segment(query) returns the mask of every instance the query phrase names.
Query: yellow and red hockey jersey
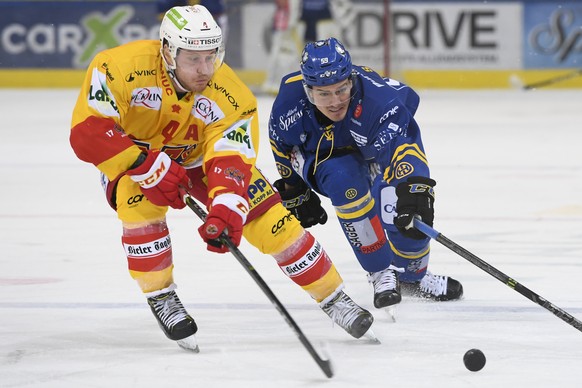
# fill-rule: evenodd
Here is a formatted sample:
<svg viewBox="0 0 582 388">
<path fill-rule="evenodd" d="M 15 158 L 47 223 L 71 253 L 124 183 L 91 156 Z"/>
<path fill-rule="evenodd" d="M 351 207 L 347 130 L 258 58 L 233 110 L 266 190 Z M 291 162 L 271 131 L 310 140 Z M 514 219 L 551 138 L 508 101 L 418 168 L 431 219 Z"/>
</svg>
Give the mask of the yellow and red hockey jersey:
<svg viewBox="0 0 582 388">
<path fill-rule="evenodd" d="M 232 192 L 246 197 L 246 191 L 251 175 L 250 170 L 256 164 L 259 136 L 256 98 L 240 80 L 228 65 L 224 64 L 216 71 L 208 85 L 201 94 L 188 93 L 179 99 L 162 61 L 159 41 L 141 40 L 103 51 L 95 57 L 90 65 L 73 113 L 70 141 L 75 153 L 80 159 L 93 164 L 111 180 L 127 171 L 144 149 L 156 149 L 164 152 L 177 162 L 187 168 L 202 166 L 207 177 L 208 193 L 210 200 L 219 192 Z"/>
</svg>

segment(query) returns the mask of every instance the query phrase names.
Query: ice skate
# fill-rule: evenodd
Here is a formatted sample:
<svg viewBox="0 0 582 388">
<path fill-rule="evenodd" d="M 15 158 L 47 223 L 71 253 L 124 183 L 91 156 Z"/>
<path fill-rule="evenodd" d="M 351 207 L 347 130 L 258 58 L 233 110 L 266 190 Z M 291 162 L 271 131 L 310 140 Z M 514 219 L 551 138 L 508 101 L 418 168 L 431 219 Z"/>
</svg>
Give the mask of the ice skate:
<svg viewBox="0 0 582 388">
<path fill-rule="evenodd" d="M 338 293 L 320 303 L 322 309 L 332 320 L 335 323 L 344 329 L 349 334 L 355 338 L 359 338 L 363 336 L 369 331 L 374 319 L 370 312 L 360 307 L 346 294 L 340 290 Z M 371 333 L 376 340 L 378 339 Z"/>
<path fill-rule="evenodd" d="M 197 326 L 193 318 L 186 311 L 174 290 L 155 296 L 149 297 L 148 302 L 154 315 L 165 334 L 170 339 L 176 341 L 180 347 L 197 353 L 199 349 L 194 335 L 197 331 Z"/>
<path fill-rule="evenodd" d="M 401 302 L 400 287 L 397 274 L 394 268 L 391 266 L 386 269 L 378 272 L 368 273 L 368 282 L 372 284 L 374 288 L 374 306 L 377 308 L 382 308 L 394 305 Z"/>
<path fill-rule="evenodd" d="M 418 282 L 409 283 L 401 282 L 401 290 L 403 294 L 422 298 L 431 299 L 437 301 L 444 301 L 457 300 L 461 298 L 463 294 L 463 288 L 460 282 L 447 276 L 441 275 L 435 275 L 427 271 L 424 277 Z"/>
<path fill-rule="evenodd" d="M 391 321 L 396 322 L 396 317 L 395 315 L 396 311 L 395 306 L 401 302 L 400 286 L 395 267 L 391 266 L 386 269 L 378 272 L 368 273 L 368 282 L 372 284 L 374 288 L 374 306 L 379 309 L 383 309 L 387 314 Z"/>
</svg>

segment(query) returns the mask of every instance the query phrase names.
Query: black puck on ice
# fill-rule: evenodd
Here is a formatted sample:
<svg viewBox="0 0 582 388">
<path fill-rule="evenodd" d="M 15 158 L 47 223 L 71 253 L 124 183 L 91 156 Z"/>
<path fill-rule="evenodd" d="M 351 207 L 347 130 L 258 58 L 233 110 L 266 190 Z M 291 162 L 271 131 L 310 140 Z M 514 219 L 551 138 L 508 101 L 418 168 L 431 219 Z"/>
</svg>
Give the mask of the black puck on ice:
<svg viewBox="0 0 582 388">
<path fill-rule="evenodd" d="M 469 370 L 475 372 L 481 370 L 484 366 L 486 362 L 486 358 L 484 354 L 481 350 L 477 349 L 470 349 L 464 354 L 463 360 L 465 367 Z"/>
</svg>

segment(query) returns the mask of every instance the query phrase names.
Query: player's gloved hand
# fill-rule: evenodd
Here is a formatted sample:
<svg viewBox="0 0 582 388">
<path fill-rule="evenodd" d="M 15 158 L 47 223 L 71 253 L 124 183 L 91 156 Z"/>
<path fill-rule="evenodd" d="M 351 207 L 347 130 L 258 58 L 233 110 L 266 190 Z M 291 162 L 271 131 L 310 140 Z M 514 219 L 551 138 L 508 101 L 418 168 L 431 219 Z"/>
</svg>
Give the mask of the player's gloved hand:
<svg viewBox="0 0 582 388">
<path fill-rule="evenodd" d="M 396 188 L 397 201 L 396 206 L 397 215 L 394 219 L 394 225 L 407 237 L 419 240 L 426 238 L 426 235 L 413 227 L 413 218 L 418 217 L 429 226 L 433 226 L 434 216 L 434 191 L 433 187 L 437 184 L 434 180 L 426 177 L 414 176 L 416 177 L 409 177 L 406 182 L 401 182 Z"/>
<path fill-rule="evenodd" d="M 325 224 L 327 221 L 327 214 L 321 205 L 321 201 L 315 192 L 313 192 L 302 180 L 300 185 L 289 189 L 285 189 L 285 184 L 283 180 L 279 178 L 274 184 L 282 199 L 283 204 L 300 222 L 303 228 L 307 228 L 319 224 Z"/>
<path fill-rule="evenodd" d="M 216 196 L 212 202 L 210 209 L 205 222 L 198 230 L 202 238 L 207 244 L 207 249 L 212 252 L 220 253 L 224 253 L 229 251 L 228 247 L 223 244 L 220 237 L 223 232 L 228 236 L 235 246 L 239 246 L 242 236 L 243 226 L 246 221 L 246 218 L 249 211 L 249 206 L 246 199 L 238 195 L 229 193 Z"/>
<path fill-rule="evenodd" d="M 141 190 L 149 201 L 158 206 L 170 206 L 177 209 L 185 208 L 185 204 L 180 196 L 178 186 L 190 188 L 192 184 L 186 174 L 186 170 L 163 152 L 153 150 L 149 151 L 138 159 L 138 166 L 125 172 L 129 177 L 140 185 Z"/>
</svg>

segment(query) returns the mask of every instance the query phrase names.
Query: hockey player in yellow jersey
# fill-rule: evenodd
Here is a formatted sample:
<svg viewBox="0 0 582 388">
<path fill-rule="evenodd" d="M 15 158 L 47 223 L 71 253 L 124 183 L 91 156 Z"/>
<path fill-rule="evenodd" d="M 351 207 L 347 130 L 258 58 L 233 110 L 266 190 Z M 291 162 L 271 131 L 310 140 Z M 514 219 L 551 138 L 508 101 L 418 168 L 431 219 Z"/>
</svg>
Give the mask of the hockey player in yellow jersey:
<svg viewBox="0 0 582 388">
<path fill-rule="evenodd" d="M 282 206 L 279 195 L 255 166 L 259 137 L 257 102 L 255 97 L 223 60 L 224 53 L 221 30 L 205 7 L 198 5 L 171 8 L 161 21 L 159 41 L 141 40 L 106 50 L 96 55 L 89 67 L 73 113 L 70 141 L 77 156 L 82 160 L 93 164 L 100 170 L 107 199 L 122 223 L 122 242 L 127 258 L 129 271 L 145 295 L 153 313 L 167 337 L 187 349 L 198 351 L 195 335 L 197 326 L 178 298 L 173 277 L 172 244 L 166 218 L 168 207 L 179 209 L 186 207 L 179 192 L 180 186 L 208 207 L 208 217 L 198 231 L 209 251 L 221 253 L 229 250 L 218 241 L 222 232 L 226 232 L 236 246 L 243 237 L 262 252 L 273 256 L 284 274 L 308 293 L 335 322 L 357 339 L 368 331 L 373 321 L 372 315 L 352 301 L 343 290 L 343 282 L 332 262 L 317 240 Z"/>
</svg>

